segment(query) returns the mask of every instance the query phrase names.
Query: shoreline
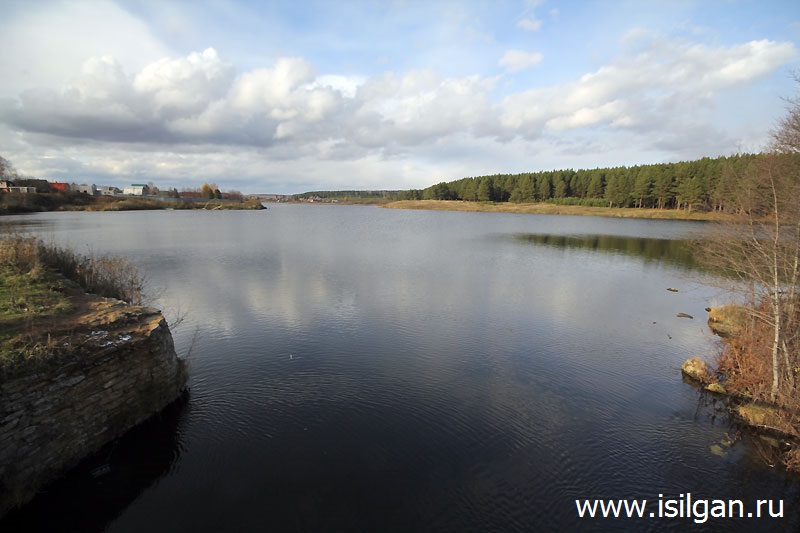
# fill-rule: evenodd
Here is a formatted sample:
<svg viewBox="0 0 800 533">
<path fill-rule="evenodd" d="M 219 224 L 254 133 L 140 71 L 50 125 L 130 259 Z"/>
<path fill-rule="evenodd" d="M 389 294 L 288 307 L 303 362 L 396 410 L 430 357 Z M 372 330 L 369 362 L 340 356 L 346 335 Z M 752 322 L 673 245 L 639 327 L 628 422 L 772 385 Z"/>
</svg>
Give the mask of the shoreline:
<svg viewBox="0 0 800 533">
<path fill-rule="evenodd" d="M 60 248 L 49 248 L 32 238 L 9 238 L 0 241 L 0 517 L 32 500 L 36 494 L 92 454 L 173 403 L 185 390 L 189 372 L 186 360 L 177 355 L 169 326 L 161 310 L 141 305 L 141 277 L 119 260 L 104 258 L 86 258 Z M 93 285 L 71 278 L 69 270 L 59 264 L 77 264 L 76 271 L 92 273 Z M 103 284 L 96 281 L 110 276 L 113 280 Z"/>
<path fill-rule="evenodd" d="M 748 390 L 737 387 L 727 387 L 727 375 L 719 375 L 719 370 L 700 357 L 695 356 L 686 360 L 681 367 L 681 374 L 707 393 L 711 393 L 724 400 L 726 407 L 733 418 L 753 435 L 768 444 L 762 451 L 772 464 L 780 461 L 789 472 L 800 473 L 800 466 L 797 457 L 800 446 L 800 436 L 796 424 L 792 422 L 793 414 L 784 406 L 752 396 Z M 743 334 L 744 308 L 736 305 L 725 305 L 706 308 L 709 315 L 707 324 L 711 332 L 727 342 Z"/>
<path fill-rule="evenodd" d="M 380 206 L 386 208 L 397 209 L 459 211 L 470 212 L 490 212 L 528 214 L 564 215 L 583 216 L 602 216 L 616 218 L 629 218 L 667 220 L 707 221 L 734 220 L 735 216 L 712 212 L 692 212 L 670 209 L 601 207 L 562 205 L 546 203 L 511 203 L 473 202 L 454 200 L 400 200 L 386 203 Z"/>
<path fill-rule="evenodd" d="M 76 196 L 72 198 L 66 198 L 62 196 L 38 194 L 32 195 L 17 195 L 14 202 L 8 201 L 4 198 L 5 203 L 0 202 L 0 216 L 35 213 L 39 212 L 78 211 L 90 212 L 113 211 L 160 210 L 262 210 L 267 209 L 262 202 L 251 200 L 239 201 L 208 199 L 199 200 L 191 199 L 160 199 L 144 197 L 86 197 Z"/>
</svg>

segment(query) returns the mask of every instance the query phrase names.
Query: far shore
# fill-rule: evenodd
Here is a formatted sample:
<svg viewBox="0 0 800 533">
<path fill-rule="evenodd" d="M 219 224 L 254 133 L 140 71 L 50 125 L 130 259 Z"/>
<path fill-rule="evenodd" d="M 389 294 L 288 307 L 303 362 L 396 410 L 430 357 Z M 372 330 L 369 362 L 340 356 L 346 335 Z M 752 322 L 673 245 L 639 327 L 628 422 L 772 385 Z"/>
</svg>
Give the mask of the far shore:
<svg viewBox="0 0 800 533">
<path fill-rule="evenodd" d="M 514 203 L 474 202 L 451 200 L 402 200 L 385 203 L 382 207 L 398 209 L 440 210 L 453 211 L 486 212 L 565 215 L 592 216 L 600 216 L 620 218 L 630 218 L 705 221 L 711 221 L 732 220 L 734 216 L 715 212 L 692 211 L 669 209 L 601 207 L 562 205 L 546 203 Z"/>
</svg>

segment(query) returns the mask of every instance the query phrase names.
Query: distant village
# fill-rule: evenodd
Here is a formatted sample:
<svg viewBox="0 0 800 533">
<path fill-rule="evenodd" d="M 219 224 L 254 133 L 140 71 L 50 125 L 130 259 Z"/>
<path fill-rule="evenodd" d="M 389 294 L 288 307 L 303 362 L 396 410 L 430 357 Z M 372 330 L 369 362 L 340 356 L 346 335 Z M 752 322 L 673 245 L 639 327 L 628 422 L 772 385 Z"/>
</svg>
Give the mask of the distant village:
<svg viewBox="0 0 800 533">
<path fill-rule="evenodd" d="M 80 193 L 89 196 L 132 197 L 139 197 L 173 199 L 211 199 L 241 201 L 244 195 L 237 191 L 221 192 L 216 186 L 205 184 L 199 188 L 178 190 L 174 188 L 162 190 L 153 184 L 134 183 L 121 189 L 115 186 L 95 185 L 60 182 L 52 182 L 42 179 L 25 178 L 17 180 L 0 180 L 0 193 L 34 194 L 39 193 Z"/>
</svg>

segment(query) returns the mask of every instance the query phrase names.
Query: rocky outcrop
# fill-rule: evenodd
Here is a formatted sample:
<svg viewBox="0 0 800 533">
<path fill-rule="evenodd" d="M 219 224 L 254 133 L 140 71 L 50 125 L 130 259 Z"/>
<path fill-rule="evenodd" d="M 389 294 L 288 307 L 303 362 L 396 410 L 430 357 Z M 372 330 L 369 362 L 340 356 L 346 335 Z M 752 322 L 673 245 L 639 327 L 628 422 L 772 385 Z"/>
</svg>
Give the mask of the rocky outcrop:
<svg viewBox="0 0 800 533">
<path fill-rule="evenodd" d="M 87 321 L 70 333 L 69 346 L 46 362 L 18 375 L 7 377 L 0 383 L 0 516 L 9 509 L 30 500 L 42 486 L 58 477 L 87 456 L 162 409 L 178 398 L 186 383 L 187 373 L 185 361 L 177 357 L 170 330 L 161 312 L 151 308 L 132 306 L 120 301 L 96 298 L 91 303 Z"/>
</svg>

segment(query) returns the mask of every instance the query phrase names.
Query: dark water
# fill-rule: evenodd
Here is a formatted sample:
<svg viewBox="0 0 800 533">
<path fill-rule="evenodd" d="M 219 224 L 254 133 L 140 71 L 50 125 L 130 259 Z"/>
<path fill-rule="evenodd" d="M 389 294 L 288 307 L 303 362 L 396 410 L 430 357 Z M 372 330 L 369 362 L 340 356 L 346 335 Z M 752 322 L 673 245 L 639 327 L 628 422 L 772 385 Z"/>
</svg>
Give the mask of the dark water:
<svg viewBox="0 0 800 533">
<path fill-rule="evenodd" d="M 2 221 L 87 253 L 123 253 L 145 271 L 168 318 L 185 317 L 174 333 L 177 349 L 191 360 L 190 391 L 180 403 L 101 452 L 30 505 L 0 523 L 0 530 L 157 531 L 344 531 L 756 530 L 793 531 L 800 525 L 800 483 L 762 460 L 755 441 L 745 438 L 720 456 L 712 453 L 734 429 L 716 403 L 682 380 L 678 366 L 689 356 L 711 354 L 715 341 L 706 328 L 704 308 L 719 297 L 697 281 L 705 275 L 693 268 L 684 242 L 705 228 L 702 224 L 579 217 L 400 211 L 344 206 L 275 206 L 264 212 L 186 212 L 58 213 L 6 218 Z M 758 499 L 784 499 L 784 518 L 718 519 L 697 525 L 689 518 L 618 519 L 578 518 L 574 499 L 648 499 L 654 511 L 660 493 L 665 500 L 690 491 L 695 499 L 741 499 L 750 510 Z M 676 318 L 680 311 L 696 319 Z"/>
</svg>

